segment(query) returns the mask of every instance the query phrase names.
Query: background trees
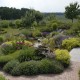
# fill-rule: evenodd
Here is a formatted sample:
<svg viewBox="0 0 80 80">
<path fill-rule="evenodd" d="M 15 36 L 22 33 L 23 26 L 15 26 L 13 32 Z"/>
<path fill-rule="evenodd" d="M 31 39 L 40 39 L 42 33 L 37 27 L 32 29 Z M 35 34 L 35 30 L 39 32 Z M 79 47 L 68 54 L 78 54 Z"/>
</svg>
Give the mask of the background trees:
<svg viewBox="0 0 80 80">
<path fill-rule="evenodd" d="M 22 15 L 23 16 L 24 16 L 27 10 L 28 11 L 30 10 L 26 8 L 17 9 L 15 8 L 4 7 L 0 7 L 0 18 L 3 19 L 9 20 L 16 19 L 20 19 Z"/>
<path fill-rule="evenodd" d="M 76 3 L 72 3 L 68 6 L 65 8 L 65 17 L 72 20 L 73 23 L 73 19 L 78 18 L 76 17 L 80 14 L 79 11 L 79 6 L 77 2 Z"/>
<path fill-rule="evenodd" d="M 43 18 L 43 14 L 38 11 L 36 11 L 32 9 L 32 10 L 26 12 L 25 16 L 22 18 L 22 23 L 24 27 L 29 26 L 31 27 L 33 23 L 34 25 L 34 22 L 39 23 L 39 20 L 40 22 Z"/>
</svg>

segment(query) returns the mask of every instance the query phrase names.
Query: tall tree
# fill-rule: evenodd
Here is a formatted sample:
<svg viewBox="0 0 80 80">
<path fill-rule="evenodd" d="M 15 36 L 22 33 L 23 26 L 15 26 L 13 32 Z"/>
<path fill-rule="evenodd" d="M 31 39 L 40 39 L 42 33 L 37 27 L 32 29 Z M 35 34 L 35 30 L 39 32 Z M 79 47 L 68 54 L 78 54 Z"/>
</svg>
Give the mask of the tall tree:
<svg viewBox="0 0 80 80">
<path fill-rule="evenodd" d="M 31 27 L 35 20 L 37 23 L 43 19 L 43 17 L 42 13 L 38 12 L 40 11 L 36 11 L 32 9 L 29 11 L 27 11 L 25 15 L 22 19 L 22 23 L 24 27 L 29 27 L 30 26 Z"/>
<path fill-rule="evenodd" d="M 76 19 L 79 14 L 79 7 L 80 7 L 78 3 L 76 1 L 75 3 L 71 3 L 70 5 L 65 8 L 65 17 L 72 20 L 72 23 L 74 19 Z"/>
</svg>

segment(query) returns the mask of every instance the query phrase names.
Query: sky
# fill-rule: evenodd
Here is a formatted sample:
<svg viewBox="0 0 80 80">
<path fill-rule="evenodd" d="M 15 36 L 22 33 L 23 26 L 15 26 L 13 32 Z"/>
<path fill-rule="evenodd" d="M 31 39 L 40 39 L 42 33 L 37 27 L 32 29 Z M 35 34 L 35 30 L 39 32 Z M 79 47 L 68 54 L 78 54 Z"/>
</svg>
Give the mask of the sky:
<svg viewBox="0 0 80 80">
<path fill-rule="evenodd" d="M 31 8 L 37 10 L 39 10 L 41 12 L 64 12 L 65 11 L 65 7 L 71 3 L 74 2 L 78 2 L 80 5 L 80 0 L 0 0 L 0 8 L 1 6 L 6 7 L 11 7 L 20 8 L 18 9 L 23 8 L 29 8 L 30 9 Z"/>
</svg>

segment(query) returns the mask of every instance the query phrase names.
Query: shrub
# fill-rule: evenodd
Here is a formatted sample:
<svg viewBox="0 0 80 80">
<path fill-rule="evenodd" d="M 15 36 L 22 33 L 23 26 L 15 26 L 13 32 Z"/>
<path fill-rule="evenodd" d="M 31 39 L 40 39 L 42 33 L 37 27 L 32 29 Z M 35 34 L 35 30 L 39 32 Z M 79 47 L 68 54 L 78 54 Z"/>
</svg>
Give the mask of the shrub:
<svg viewBox="0 0 80 80">
<path fill-rule="evenodd" d="M 15 60 L 11 60 L 13 61 L 9 61 L 3 68 L 4 71 L 8 73 L 11 73 L 12 69 L 17 66 L 19 65 L 19 61 Z"/>
<path fill-rule="evenodd" d="M 27 37 L 32 37 L 32 31 L 30 30 L 26 30 L 22 31 L 22 33 L 23 34 Z"/>
<path fill-rule="evenodd" d="M 0 75 L 0 80 L 6 80 L 8 79 L 4 79 L 6 78 L 2 75 Z"/>
<path fill-rule="evenodd" d="M 0 22 L 0 26 L 3 28 L 7 28 L 9 24 L 10 23 L 6 20 L 4 20 Z"/>
<path fill-rule="evenodd" d="M 24 62 L 22 63 L 18 66 L 12 70 L 12 75 L 33 75 L 37 74 L 38 70 L 37 63 L 36 61 L 30 61 L 28 62 Z"/>
<path fill-rule="evenodd" d="M 51 28 L 53 30 L 57 30 L 58 26 L 58 24 L 56 23 L 52 23 Z"/>
<path fill-rule="evenodd" d="M 28 49 L 23 49 L 20 53 L 20 54 L 18 58 L 19 61 L 22 62 L 32 60 L 35 54 L 34 53 L 35 49 L 31 47 L 26 48 Z"/>
<path fill-rule="evenodd" d="M 43 59 L 43 61 L 42 59 L 38 65 L 39 69 L 39 73 L 43 74 L 46 73 L 44 74 L 53 73 L 59 73 L 63 72 L 63 67 L 59 62 L 54 60 L 54 61 L 47 59 Z"/>
<path fill-rule="evenodd" d="M 57 34 L 59 35 L 56 35 L 53 37 L 55 42 L 55 47 L 56 47 L 60 48 L 62 44 L 62 41 L 68 38 L 69 37 L 61 34 Z"/>
<path fill-rule="evenodd" d="M 34 61 L 24 62 L 20 64 L 15 68 L 12 70 L 11 74 L 15 76 L 24 75 L 29 75 L 42 74 L 47 73 L 45 74 L 52 73 L 59 73 L 63 72 L 64 69 L 62 65 L 57 61 L 53 61 L 48 59 L 43 59 L 45 60 L 38 61 Z"/>
<path fill-rule="evenodd" d="M 67 50 L 63 50 L 57 49 L 55 52 L 56 58 L 55 56 L 56 60 L 57 60 L 61 62 L 64 66 L 64 67 L 68 67 L 66 66 L 70 64 L 70 56 L 68 51 Z"/>
<path fill-rule="evenodd" d="M 16 25 L 13 21 L 10 21 L 9 24 L 10 27 L 14 28 Z"/>
<path fill-rule="evenodd" d="M 78 38 L 71 38 L 63 40 L 62 45 L 63 48 L 69 50 L 69 52 L 72 48 L 79 47 L 80 46 L 80 42 Z"/>
<path fill-rule="evenodd" d="M 4 38 L 0 37 L 0 44 L 3 43 L 3 39 Z"/>
<path fill-rule="evenodd" d="M 15 24 L 18 28 L 21 27 L 22 27 L 21 20 L 17 20 L 16 19 Z"/>
<path fill-rule="evenodd" d="M 41 36 L 41 32 L 38 30 L 34 30 L 32 34 L 34 38 L 35 37 L 40 37 Z"/>
<path fill-rule="evenodd" d="M 15 50 L 12 45 L 8 44 L 3 44 L 2 43 L 1 48 L 2 53 L 6 55 L 14 52 Z"/>
<path fill-rule="evenodd" d="M 66 29 L 67 30 L 71 28 L 72 24 L 73 23 L 68 22 L 68 23 L 59 22 L 58 30 L 59 29 Z"/>
<path fill-rule="evenodd" d="M 20 50 L 17 51 L 11 54 L 0 56 L 0 66 L 1 68 L 8 62 L 14 59 L 17 59 L 20 53 Z"/>
<path fill-rule="evenodd" d="M 44 39 L 43 39 L 42 43 L 43 45 L 49 47 L 52 51 L 54 49 L 55 45 L 54 39 L 52 38 L 48 38 L 50 39 L 46 38 Z"/>
<path fill-rule="evenodd" d="M 42 44 L 45 46 L 47 46 L 49 42 L 50 41 L 46 38 L 45 37 L 42 41 Z"/>
</svg>

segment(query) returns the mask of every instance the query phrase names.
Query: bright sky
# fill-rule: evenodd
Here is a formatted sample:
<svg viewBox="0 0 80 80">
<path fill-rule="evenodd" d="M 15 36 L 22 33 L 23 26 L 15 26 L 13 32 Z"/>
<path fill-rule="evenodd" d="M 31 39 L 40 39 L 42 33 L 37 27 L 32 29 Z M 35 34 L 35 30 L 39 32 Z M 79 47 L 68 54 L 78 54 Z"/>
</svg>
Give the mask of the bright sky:
<svg viewBox="0 0 80 80">
<path fill-rule="evenodd" d="M 78 2 L 80 5 L 80 0 L 0 0 L 0 8 L 1 6 L 6 7 L 4 6 L 10 7 L 23 8 L 32 8 L 38 10 L 42 12 L 64 12 L 65 10 L 65 6 L 66 6 L 73 2 Z"/>
</svg>

